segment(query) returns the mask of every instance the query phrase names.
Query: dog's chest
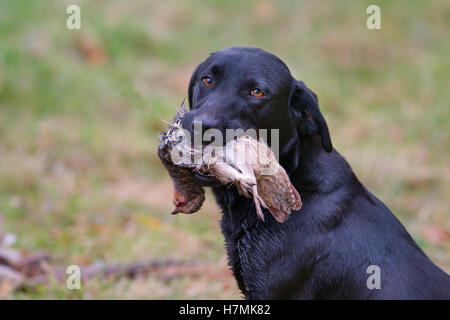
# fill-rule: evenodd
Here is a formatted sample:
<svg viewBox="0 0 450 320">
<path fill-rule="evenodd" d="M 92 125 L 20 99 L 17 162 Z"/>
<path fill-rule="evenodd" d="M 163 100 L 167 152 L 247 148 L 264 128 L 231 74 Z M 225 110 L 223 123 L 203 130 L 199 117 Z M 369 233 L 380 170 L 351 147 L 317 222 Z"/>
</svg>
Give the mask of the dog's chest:
<svg viewBox="0 0 450 320">
<path fill-rule="evenodd" d="M 269 281 L 269 273 L 268 262 L 273 252 L 263 244 L 270 244 L 270 234 L 263 229 L 261 229 L 245 225 L 245 223 L 239 225 L 233 224 L 227 216 L 222 217 L 222 229 L 225 239 L 229 262 L 240 289 L 245 295 L 247 299 L 253 299 L 264 298 L 264 292 L 266 292 Z"/>
<path fill-rule="evenodd" d="M 264 265 L 263 261 L 265 260 L 261 253 L 262 253 L 260 248 L 256 248 L 254 244 L 251 240 L 249 234 L 242 234 L 240 238 L 226 237 L 226 244 L 228 253 L 229 263 L 238 282 L 239 287 L 247 298 L 253 297 L 262 290 L 265 285 L 264 269 Z"/>
<path fill-rule="evenodd" d="M 271 255 L 270 250 L 261 246 L 271 242 L 266 230 L 267 224 L 258 219 L 255 208 L 251 199 L 240 197 L 234 187 L 226 189 L 212 189 L 217 201 L 223 212 L 221 223 L 222 232 L 225 238 L 226 247 L 229 264 L 237 281 L 239 287 L 246 297 L 251 299 L 262 298 L 262 293 L 267 286 L 267 262 Z"/>
</svg>

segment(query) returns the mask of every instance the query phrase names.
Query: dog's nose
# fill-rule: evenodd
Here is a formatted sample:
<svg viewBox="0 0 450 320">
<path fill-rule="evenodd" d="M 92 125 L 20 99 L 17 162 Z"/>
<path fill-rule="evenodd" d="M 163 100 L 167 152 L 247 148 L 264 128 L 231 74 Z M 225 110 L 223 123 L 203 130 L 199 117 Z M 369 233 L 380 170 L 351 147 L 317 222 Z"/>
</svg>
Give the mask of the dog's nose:
<svg viewBox="0 0 450 320">
<path fill-rule="evenodd" d="M 220 134 L 222 134 L 222 128 L 223 126 L 220 121 L 210 116 L 198 116 L 194 118 L 191 127 L 192 132 L 196 135 L 201 135 L 201 140 L 203 144 L 207 144 L 211 142 L 211 136 L 214 137 L 214 140 L 217 139 L 218 132 L 215 130 L 219 130 Z"/>
<path fill-rule="evenodd" d="M 195 117 L 193 120 L 192 126 L 192 130 L 200 130 L 201 127 L 201 133 L 204 134 L 207 130 L 214 129 L 219 129 L 220 131 L 220 125 L 218 121 L 217 120 L 210 117 Z"/>
</svg>

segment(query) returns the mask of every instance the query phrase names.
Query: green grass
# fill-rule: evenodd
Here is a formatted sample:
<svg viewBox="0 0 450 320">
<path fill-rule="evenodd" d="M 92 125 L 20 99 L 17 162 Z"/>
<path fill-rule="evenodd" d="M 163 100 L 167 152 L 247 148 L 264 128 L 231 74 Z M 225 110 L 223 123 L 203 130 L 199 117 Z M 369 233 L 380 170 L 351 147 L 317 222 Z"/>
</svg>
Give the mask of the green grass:
<svg viewBox="0 0 450 320">
<path fill-rule="evenodd" d="M 450 231 L 449 207 L 450 171 L 449 101 L 450 43 L 448 36 L 450 5 L 448 1 L 378 1 L 382 14 L 382 30 L 369 31 L 365 26 L 367 1 L 356 2 L 326 1 L 318 5 L 308 1 L 145 1 L 76 1 L 82 10 L 82 29 L 78 31 L 65 29 L 65 7 L 62 1 L 21 1 L 7 0 L 0 3 L 0 213 L 6 230 L 19 236 L 15 247 L 26 252 L 48 251 L 59 265 L 88 264 L 100 260 L 111 262 L 129 262 L 154 258 L 199 259 L 225 269 L 225 253 L 218 223 L 220 215 L 211 195 L 200 213 L 190 216 L 171 216 L 171 184 L 156 155 L 157 134 L 166 125 L 159 119 L 170 120 L 186 93 L 189 77 L 195 66 L 212 52 L 233 45 L 256 46 L 275 53 L 287 63 L 295 77 L 304 80 L 317 94 L 331 131 L 334 145 L 348 160 L 363 183 L 391 208 L 430 257 L 446 271 L 450 271 L 449 240 L 432 242 L 427 229 L 436 228 L 448 235 Z M 85 284 L 80 292 L 70 291 L 57 282 L 24 291 L 8 292 L 5 297 L 22 299 L 105 298 L 240 298 L 232 277 L 179 278 L 170 280 L 150 276 L 142 279 L 95 280 Z M 95 63 L 80 52 L 80 42 L 89 43 L 106 55 L 106 61 Z"/>
</svg>

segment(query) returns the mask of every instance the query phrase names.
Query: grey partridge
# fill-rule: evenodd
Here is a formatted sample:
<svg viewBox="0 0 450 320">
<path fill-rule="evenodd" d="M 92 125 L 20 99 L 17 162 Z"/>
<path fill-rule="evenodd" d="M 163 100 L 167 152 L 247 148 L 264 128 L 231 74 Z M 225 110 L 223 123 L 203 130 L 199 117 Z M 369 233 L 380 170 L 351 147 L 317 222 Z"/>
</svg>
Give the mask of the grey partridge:
<svg viewBox="0 0 450 320">
<path fill-rule="evenodd" d="M 248 136 L 242 136 L 227 143 L 225 147 L 210 148 L 209 146 L 201 150 L 196 150 L 189 145 L 180 143 L 184 136 L 184 132 L 181 127 L 181 121 L 187 111 L 183 103 L 174 120 L 165 133 L 164 131 L 160 137 L 161 143 L 158 148 L 158 154 L 173 181 L 175 191 L 173 200 L 175 207 L 172 213 L 182 212 L 187 214 L 196 212 L 200 209 L 205 199 L 203 188 L 195 180 L 195 172 L 200 171 L 213 176 L 223 184 L 234 184 L 240 194 L 248 198 L 253 197 L 258 217 L 264 221 L 263 208 L 267 209 L 280 224 L 285 221 L 293 210 L 299 210 L 302 205 L 300 195 L 292 184 L 286 172 L 277 161 L 273 152 L 266 144 Z M 202 155 L 201 164 L 189 163 L 174 163 L 171 157 L 172 151 L 176 148 L 189 156 L 201 151 Z"/>
</svg>

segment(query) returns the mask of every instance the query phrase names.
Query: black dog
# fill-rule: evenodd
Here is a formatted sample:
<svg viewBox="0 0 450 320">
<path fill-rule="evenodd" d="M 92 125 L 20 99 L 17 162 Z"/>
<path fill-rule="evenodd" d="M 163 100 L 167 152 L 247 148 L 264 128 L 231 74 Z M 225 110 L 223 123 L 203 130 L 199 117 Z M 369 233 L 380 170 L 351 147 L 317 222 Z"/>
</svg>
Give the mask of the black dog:
<svg viewBox="0 0 450 320">
<path fill-rule="evenodd" d="M 346 161 L 332 146 L 327 125 L 319 109 L 317 96 L 300 81 L 294 79 L 286 65 L 275 56 L 257 48 L 233 47 L 214 53 L 197 67 L 190 81 L 188 96 L 191 109 L 184 119 L 183 126 L 192 131 L 193 121 L 202 121 L 203 130 L 214 128 L 224 131 L 228 129 L 279 129 L 279 160 L 302 197 L 303 207 L 297 212 L 293 212 L 285 223 L 278 223 L 265 211 L 265 223 L 257 218 L 253 201 L 239 195 L 236 188 L 214 185 L 210 178 L 198 175 L 198 180 L 205 185 L 209 183 L 223 212 L 222 225 L 230 264 L 239 287 L 247 299 L 450 299 L 450 277 L 431 262 L 388 208 L 361 184 Z M 380 286 L 370 286 L 376 271 L 378 266 Z"/>
</svg>

